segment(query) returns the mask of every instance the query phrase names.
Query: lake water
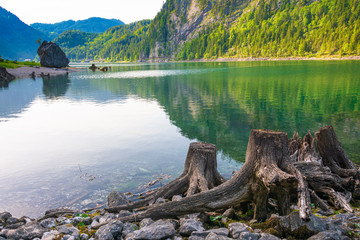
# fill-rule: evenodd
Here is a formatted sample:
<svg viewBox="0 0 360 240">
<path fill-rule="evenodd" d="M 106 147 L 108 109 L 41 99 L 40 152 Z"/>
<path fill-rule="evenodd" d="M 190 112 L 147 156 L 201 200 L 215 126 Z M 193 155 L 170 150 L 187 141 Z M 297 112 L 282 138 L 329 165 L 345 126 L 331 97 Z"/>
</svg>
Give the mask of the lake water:
<svg viewBox="0 0 360 240">
<path fill-rule="evenodd" d="M 326 125 L 332 124 L 349 157 L 355 162 L 360 163 L 360 61 L 280 61 L 276 62 L 137 64 L 113 65 L 109 73 L 93 72 L 86 69 L 64 76 L 45 78 L 15 80 L 6 88 L 0 88 L 0 212 L 9 211 L 19 217 L 23 215 L 35 217 L 43 214 L 46 209 L 64 206 L 74 208 L 89 208 L 105 204 L 107 195 L 113 190 L 137 193 L 146 191 L 143 186 L 147 183 L 160 177 L 165 177 L 155 188 L 179 176 L 182 172 L 189 144 L 194 141 L 203 141 L 216 144 L 218 148 L 218 167 L 221 174 L 229 178 L 234 169 L 240 169 L 244 160 L 250 130 L 262 128 L 286 131 L 290 136 L 295 130 L 304 135 L 309 129 L 313 132 Z"/>
</svg>

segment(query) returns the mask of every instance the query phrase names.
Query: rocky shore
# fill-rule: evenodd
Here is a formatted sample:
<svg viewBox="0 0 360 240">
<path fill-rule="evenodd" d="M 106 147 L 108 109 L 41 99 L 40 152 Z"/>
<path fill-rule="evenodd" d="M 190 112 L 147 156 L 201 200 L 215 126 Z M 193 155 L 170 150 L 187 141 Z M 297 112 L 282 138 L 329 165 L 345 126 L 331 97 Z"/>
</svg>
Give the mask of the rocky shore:
<svg viewBox="0 0 360 240">
<path fill-rule="evenodd" d="M 330 216 L 323 215 L 321 210 L 314 208 L 309 222 L 301 220 L 296 206 L 291 206 L 294 210 L 287 216 L 280 216 L 272 213 L 266 222 L 258 223 L 251 220 L 253 213 L 252 209 L 245 213 L 239 210 L 231 208 L 223 212 L 206 212 L 180 216 L 176 218 L 155 220 L 147 218 L 139 222 L 125 222 L 120 219 L 134 214 L 134 212 L 123 210 L 118 213 L 109 213 L 104 209 L 77 211 L 66 209 L 58 209 L 48 210 L 43 217 L 36 219 L 25 217 L 17 218 L 6 212 L 0 213 L 0 240 L 11 239 L 16 240 L 20 239 L 29 240 L 111 240 L 124 239 L 128 240 L 151 239 L 163 239 L 216 240 L 245 239 L 250 240 L 303 239 L 359 239 L 360 226 L 360 214 L 357 207 L 355 213 L 341 213 L 336 211 Z M 108 199 L 108 205 L 113 207 L 128 201 L 123 193 L 112 192 Z M 174 196 L 172 201 L 178 201 L 183 196 Z M 166 199 L 158 199 L 156 204 L 161 204 Z M 272 204 L 274 209 L 276 204 Z"/>
<path fill-rule="evenodd" d="M 65 75 L 70 73 L 71 71 L 75 71 L 72 69 L 64 68 L 58 68 L 38 67 L 18 67 L 20 68 L 11 69 L 7 69 L 7 72 L 14 76 L 16 78 L 38 77 L 45 76 Z"/>
</svg>

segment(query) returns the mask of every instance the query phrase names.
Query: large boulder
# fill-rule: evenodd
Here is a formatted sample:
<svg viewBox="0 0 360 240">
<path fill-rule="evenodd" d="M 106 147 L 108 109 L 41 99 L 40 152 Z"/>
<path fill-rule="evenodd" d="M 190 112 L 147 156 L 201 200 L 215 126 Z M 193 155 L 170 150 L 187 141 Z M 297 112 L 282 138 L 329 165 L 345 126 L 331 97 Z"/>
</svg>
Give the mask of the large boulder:
<svg viewBox="0 0 360 240">
<path fill-rule="evenodd" d="M 40 58 L 40 62 L 41 66 L 45 67 L 56 68 L 62 68 L 68 66 L 69 62 L 69 61 L 65 54 L 58 45 L 52 42 L 43 41 L 41 45 L 39 47 L 37 51 L 38 54 Z"/>
</svg>

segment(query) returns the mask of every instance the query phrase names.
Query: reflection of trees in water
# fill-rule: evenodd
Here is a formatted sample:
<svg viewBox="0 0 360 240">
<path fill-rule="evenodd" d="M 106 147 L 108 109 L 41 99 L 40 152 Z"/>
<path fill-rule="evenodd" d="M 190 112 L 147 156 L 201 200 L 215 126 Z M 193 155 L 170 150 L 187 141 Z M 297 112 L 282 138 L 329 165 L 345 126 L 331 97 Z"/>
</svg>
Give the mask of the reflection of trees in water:
<svg viewBox="0 0 360 240">
<path fill-rule="evenodd" d="M 68 75 L 59 75 L 57 76 L 42 76 L 43 82 L 43 92 L 46 97 L 50 99 L 52 99 L 64 96 L 69 88 L 70 80 Z"/>
<path fill-rule="evenodd" d="M 353 161 L 360 162 L 359 155 L 354 146 L 359 144 L 360 124 L 360 97 L 358 93 L 360 89 L 360 81 L 343 73 L 351 73 L 360 72 L 356 65 L 343 63 L 335 64 L 305 64 L 266 66 L 250 68 L 239 68 L 229 71 L 211 72 L 207 74 L 200 74 L 177 76 L 169 76 L 158 78 L 128 79 L 104 79 L 104 81 L 94 83 L 116 95 L 129 95 L 134 94 L 145 99 L 156 99 L 164 108 L 173 124 L 178 127 L 183 135 L 191 139 L 196 139 L 216 144 L 219 149 L 232 158 L 238 160 L 244 160 L 250 129 L 264 129 L 281 130 L 291 134 L 296 130 L 303 136 L 309 129 L 316 131 L 323 126 L 332 124 L 337 134 Z"/>
</svg>

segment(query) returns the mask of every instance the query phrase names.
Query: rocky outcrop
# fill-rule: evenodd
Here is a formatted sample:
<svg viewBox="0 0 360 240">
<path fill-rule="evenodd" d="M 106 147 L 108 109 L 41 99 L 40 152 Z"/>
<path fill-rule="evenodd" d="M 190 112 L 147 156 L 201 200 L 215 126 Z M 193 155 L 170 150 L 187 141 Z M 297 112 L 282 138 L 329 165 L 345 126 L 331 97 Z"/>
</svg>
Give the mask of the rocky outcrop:
<svg viewBox="0 0 360 240">
<path fill-rule="evenodd" d="M 43 41 L 41 45 L 39 47 L 37 51 L 38 54 L 40 58 L 40 63 L 42 67 L 60 68 L 67 67 L 69 63 L 69 61 L 65 54 L 58 45 L 52 42 Z"/>
<path fill-rule="evenodd" d="M 8 86 L 6 85 L 11 81 L 15 79 L 15 77 L 9 73 L 8 73 L 6 69 L 2 67 L 0 67 L 0 87 L 4 86 Z"/>
</svg>

